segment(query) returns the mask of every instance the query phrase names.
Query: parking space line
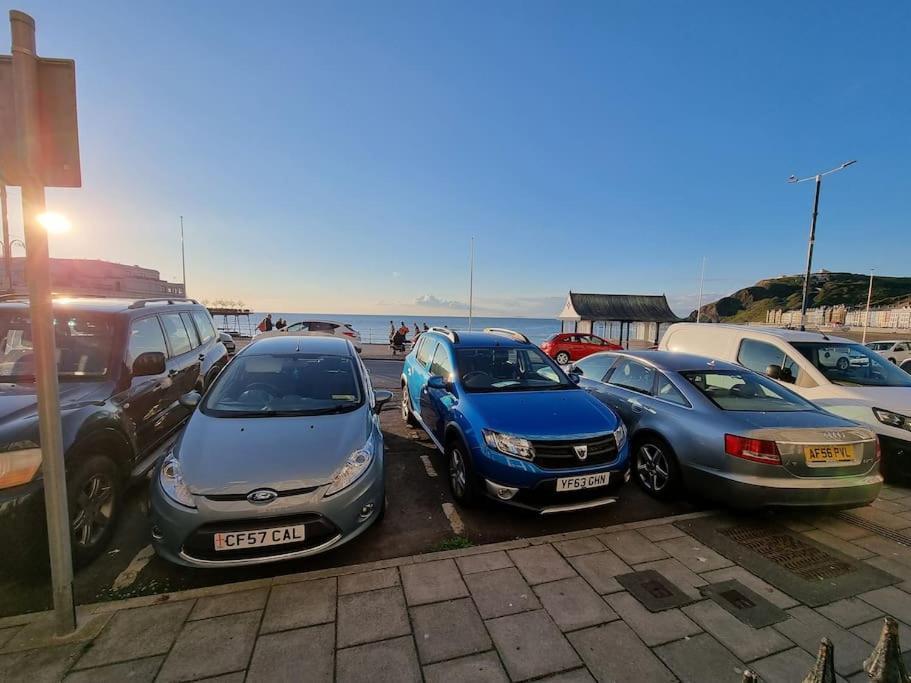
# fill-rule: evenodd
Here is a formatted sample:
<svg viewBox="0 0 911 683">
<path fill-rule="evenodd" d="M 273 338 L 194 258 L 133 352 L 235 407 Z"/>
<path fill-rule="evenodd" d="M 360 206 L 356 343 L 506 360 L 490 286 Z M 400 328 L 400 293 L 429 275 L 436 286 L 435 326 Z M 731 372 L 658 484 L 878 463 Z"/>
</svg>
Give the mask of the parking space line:
<svg viewBox="0 0 911 683">
<path fill-rule="evenodd" d="M 448 520 L 453 531 L 457 536 L 461 536 L 464 534 L 465 528 L 463 521 L 452 503 L 442 503 L 443 511 Z"/>
<path fill-rule="evenodd" d="M 121 590 L 133 584 L 142 570 L 148 563 L 154 553 L 153 549 L 151 545 L 147 545 L 139 551 L 130 563 L 115 579 L 112 585 L 112 590 Z"/>
<path fill-rule="evenodd" d="M 421 455 L 420 457 L 425 469 L 428 476 L 433 478 L 438 476 L 430 460 L 429 456 L 425 455 Z"/>
</svg>

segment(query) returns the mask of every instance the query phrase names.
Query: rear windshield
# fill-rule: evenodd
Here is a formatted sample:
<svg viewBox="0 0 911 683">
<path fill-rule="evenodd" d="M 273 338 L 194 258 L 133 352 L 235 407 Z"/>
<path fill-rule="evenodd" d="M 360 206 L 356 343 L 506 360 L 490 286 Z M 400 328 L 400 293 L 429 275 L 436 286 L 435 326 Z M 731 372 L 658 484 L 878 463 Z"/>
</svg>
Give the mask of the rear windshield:
<svg viewBox="0 0 911 683">
<path fill-rule="evenodd" d="M 110 316 L 79 312 L 56 311 L 54 324 L 58 377 L 61 381 L 72 380 L 87 380 L 103 378 L 109 373 L 112 358 L 113 332 L 114 326 Z M 35 368 L 31 325 L 28 313 L 24 311 L 7 311 L 0 314 L 0 382 L 35 381 Z"/>
<path fill-rule="evenodd" d="M 729 371 L 689 371 L 680 374 L 718 407 L 726 411 L 777 412 L 811 411 L 816 409 L 812 404 L 775 382 L 753 372 Z"/>
<path fill-rule="evenodd" d="M 206 396 L 202 408 L 205 414 L 220 417 L 249 417 L 300 416 L 350 412 L 363 404 L 360 376 L 353 360 L 346 356 L 315 354 L 260 354 L 239 356 L 226 367 Z"/>
</svg>

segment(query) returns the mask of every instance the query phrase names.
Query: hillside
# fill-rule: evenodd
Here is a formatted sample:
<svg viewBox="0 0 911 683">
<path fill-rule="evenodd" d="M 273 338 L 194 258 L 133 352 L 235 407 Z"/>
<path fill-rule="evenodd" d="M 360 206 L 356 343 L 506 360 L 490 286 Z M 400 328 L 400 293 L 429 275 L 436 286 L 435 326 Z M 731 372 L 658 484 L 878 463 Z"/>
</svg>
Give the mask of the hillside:
<svg viewBox="0 0 911 683">
<path fill-rule="evenodd" d="M 800 309 L 804 276 L 785 276 L 759 281 L 753 286 L 741 289 L 712 303 L 704 305 L 701 310 L 701 320 L 713 322 L 765 322 L 767 311 L 779 308 L 786 310 Z M 851 307 L 866 306 L 869 283 L 869 274 L 833 273 L 823 271 L 812 276 L 808 307 L 844 305 Z M 911 277 L 896 277 L 876 276 L 874 280 L 872 305 L 900 305 L 911 303 Z M 696 320 L 696 310 L 689 315 L 690 320 Z"/>
</svg>

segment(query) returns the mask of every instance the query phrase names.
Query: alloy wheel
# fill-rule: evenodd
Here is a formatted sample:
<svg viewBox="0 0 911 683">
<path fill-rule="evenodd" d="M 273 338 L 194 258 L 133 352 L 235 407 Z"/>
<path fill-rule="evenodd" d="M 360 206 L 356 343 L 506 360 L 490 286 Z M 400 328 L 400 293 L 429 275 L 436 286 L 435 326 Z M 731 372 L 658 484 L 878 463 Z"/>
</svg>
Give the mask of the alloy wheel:
<svg viewBox="0 0 911 683">
<path fill-rule="evenodd" d="M 401 410 L 401 414 L 402 420 L 407 423 L 409 415 L 409 398 L 408 393 L 407 386 L 404 386 L 402 391 Z"/>
<path fill-rule="evenodd" d="M 450 481 L 453 493 L 456 498 L 461 498 L 464 496 L 467 484 L 467 473 L 464 459 L 458 447 L 453 447 L 450 453 L 449 468 Z"/>
<path fill-rule="evenodd" d="M 641 446 L 638 453 L 637 464 L 637 470 L 640 480 L 647 489 L 658 494 L 667 487 L 670 477 L 670 467 L 667 457 L 661 449 L 654 444 L 649 443 Z"/>
<path fill-rule="evenodd" d="M 558 364 L 563 365 L 568 363 L 570 359 L 569 355 L 565 352 L 561 352 L 557 354 L 555 359 Z"/>
<path fill-rule="evenodd" d="M 75 542 L 84 547 L 91 547 L 103 536 L 112 519 L 114 504 L 114 483 L 105 475 L 101 473 L 96 473 L 87 480 L 80 490 L 76 498 L 76 508 L 72 523 L 72 530 Z"/>
</svg>

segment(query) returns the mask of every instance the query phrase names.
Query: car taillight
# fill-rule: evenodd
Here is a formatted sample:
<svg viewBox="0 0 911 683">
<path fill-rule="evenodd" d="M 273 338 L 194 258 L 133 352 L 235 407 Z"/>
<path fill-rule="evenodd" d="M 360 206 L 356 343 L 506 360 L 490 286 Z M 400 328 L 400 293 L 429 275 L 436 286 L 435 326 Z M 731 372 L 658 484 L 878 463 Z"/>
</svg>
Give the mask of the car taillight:
<svg viewBox="0 0 911 683">
<path fill-rule="evenodd" d="M 776 442 L 739 436 L 730 434 L 725 434 L 725 452 L 730 456 L 767 464 L 781 464 L 780 454 Z"/>
<path fill-rule="evenodd" d="M 356 338 L 357 334 L 353 332 L 344 331 L 343 334 L 348 337 L 355 338 Z"/>
</svg>

